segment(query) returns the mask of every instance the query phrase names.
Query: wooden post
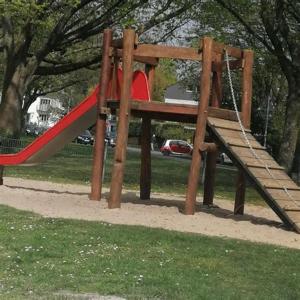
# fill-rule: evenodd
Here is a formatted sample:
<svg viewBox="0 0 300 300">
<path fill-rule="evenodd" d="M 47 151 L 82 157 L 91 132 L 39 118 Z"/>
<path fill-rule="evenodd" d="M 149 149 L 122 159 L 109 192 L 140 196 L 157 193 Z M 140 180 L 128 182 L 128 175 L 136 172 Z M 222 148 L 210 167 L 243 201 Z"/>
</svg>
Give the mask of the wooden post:
<svg viewBox="0 0 300 300">
<path fill-rule="evenodd" d="M 204 187 L 203 204 L 206 205 L 212 205 L 214 197 L 214 191 L 216 171 L 216 164 L 219 152 L 218 150 L 214 151 L 210 151 L 207 153 L 206 164 Z M 216 56 L 215 62 L 218 67 L 213 73 L 212 82 L 212 88 L 211 107 L 220 107 L 222 99 L 222 57 L 220 54 Z"/>
<path fill-rule="evenodd" d="M 110 190 L 110 195 L 108 205 L 109 208 L 120 208 L 122 187 L 123 181 L 126 157 L 127 146 L 128 136 L 128 132 L 130 109 L 131 87 L 132 82 L 133 64 L 133 54 L 135 39 L 135 34 L 134 30 L 128 29 L 124 30 L 123 39 L 123 53 L 122 57 L 123 67 L 123 74 L 121 94 L 118 126 L 117 133 L 117 137 L 114 157 L 111 183 Z"/>
<path fill-rule="evenodd" d="M 90 200 L 101 200 L 102 183 L 104 160 L 105 144 L 106 122 L 106 114 L 101 113 L 101 108 L 106 106 L 106 94 L 111 72 L 111 60 L 109 56 L 109 49 L 111 45 L 112 37 L 112 29 L 105 29 L 103 34 L 102 61 L 100 80 L 99 87 L 100 85 L 100 91 L 98 96 L 96 129 L 94 150 L 93 155 L 93 165 L 92 172 L 91 189 Z"/>
<path fill-rule="evenodd" d="M 140 184 L 140 200 L 146 200 L 150 199 L 151 189 L 151 137 L 151 119 L 147 116 L 142 117 L 141 138 L 141 161 Z M 150 96 L 152 99 L 153 84 L 154 80 L 155 68 L 154 66 L 146 65 L 146 71 L 148 78 Z"/>
<path fill-rule="evenodd" d="M 241 105 L 242 119 L 243 124 L 246 129 L 250 128 L 251 121 L 251 117 L 252 83 L 252 78 L 253 56 L 253 51 L 249 50 L 244 50 L 243 52 L 244 66 L 242 76 L 242 101 Z M 246 188 L 246 180 L 245 176 L 241 170 L 239 170 L 237 180 L 236 192 L 234 210 L 234 214 L 244 214 L 244 208 Z"/>
<path fill-rule="evenodd" d="M 208 37 L 203 37 L 203 52 L 202 71 L 200 85 L 200 101 L 198 107 L 198 111 L 196 129 L 194 143 L 194 147 L 188 180 L 187 195 L 186 193 L 185 214 L 194 214 L 199 177 L 201 161 L 201 155 L 199 150 L 201 145 L 204 141 L 206 129 L 207 111 L 209 103 L 210 90 L 211 86 L 212 53 L 212 39 Z"/>
<path fill-rule="evenodd" d="M 0 165 L 0 185 L 3 185 L 3 180 L 4 170 L 4 166 Z"/>
</svg>

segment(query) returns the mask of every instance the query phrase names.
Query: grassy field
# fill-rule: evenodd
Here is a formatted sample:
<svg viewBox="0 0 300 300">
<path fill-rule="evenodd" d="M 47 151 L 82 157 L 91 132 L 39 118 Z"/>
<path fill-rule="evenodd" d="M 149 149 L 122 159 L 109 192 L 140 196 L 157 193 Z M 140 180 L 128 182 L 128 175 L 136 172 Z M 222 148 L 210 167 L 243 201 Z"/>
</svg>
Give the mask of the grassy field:
<svg viewBox="0 0 300 300">
<path fill-rule="evenodd" d="M 92 164 L 92 147 L 74 144 L 70 144 L 59 153 L 44 163 L 40 165 L 32 167 L 11 167 L 6 169 L 6 175 L 11 176 L 68 183 L 85 184 L 89 184 L 90 180 Z M 190 163 L 190 160 L 184 159 L 167 159 L 162 156 L 152 156 L 152 191 L 157 192 L 169 192 L 181 194 L 185 193 Z M 229 199 L 234 199 L 236 174 L 236 170 L 230 170 L 218 169 L 216 181 L 216 196 Z M 127 157 L 125 178 L 124 179 L 124 187 L 130 189 L 139 189 L 140 155 L 139 153 L 129 151 Z M 111 175 L 112 158 L 113 154 L 112 149 L 108 147 L 108 152 L 105 169 L 105 180 L 104 184 L 108 187 Z M 247 191 L 247 201 L 253 203 L 260 204 L 264 203 L 254 189 L 250 188 Z M 199 192 L 202 193 L 202 187 L 199 183 Z"/>
<path fill-rule="evenodd" d="M 42 218 L 36 215 L 0 206 L 0 299 L 7 299 L 47 299 L 67 299 L 63 297 L 54 295 L 66 291 L 73 293 L 93 293 L 123 296 L 128 299 L 300 299 L 300 251 L 260 244 L 228 239 L 214 238 L 135 226 L 123 226 L 94 222 Z"/>
</svg>

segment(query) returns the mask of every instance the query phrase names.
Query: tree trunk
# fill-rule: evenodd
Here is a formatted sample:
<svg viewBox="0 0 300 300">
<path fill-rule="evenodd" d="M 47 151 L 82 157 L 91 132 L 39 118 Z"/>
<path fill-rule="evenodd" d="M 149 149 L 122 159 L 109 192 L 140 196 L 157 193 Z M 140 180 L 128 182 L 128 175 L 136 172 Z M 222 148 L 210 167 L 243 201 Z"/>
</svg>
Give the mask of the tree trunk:
<svg viewBox="0 0 300 300">
<path fill-rule="evenodd" d="M 29 83 L 32 79 L 32 75 L 35 69 L 36 65 L 35 61 L 31 61 L 26 64 L 23 63 L 16 67 L 10 80 L 6 80 L 6 82 L 3 86 L 2 95 L 2 99 L 0 105 L 0 134 L 7 136 L 15 137 L 19 137 L 22 127 L 22 105 L 25 92 L 27 87 Z"/>
<path fill-rule="evenodd" d="M 287 172 L 291 172 L 293 161 L 297 143 L 298 135 L 300 127 L 300 92 L 299 88 L 300 84 L 300 78 L 296 78 L 295 80 L 289 81 L 289 93 L 287 98 L 287 102 L 285 122 L 282 141 L 280 147 L 279 156 L 278 160 L 280 165 L 281 165 L 285 168 Z"/>
</svg>

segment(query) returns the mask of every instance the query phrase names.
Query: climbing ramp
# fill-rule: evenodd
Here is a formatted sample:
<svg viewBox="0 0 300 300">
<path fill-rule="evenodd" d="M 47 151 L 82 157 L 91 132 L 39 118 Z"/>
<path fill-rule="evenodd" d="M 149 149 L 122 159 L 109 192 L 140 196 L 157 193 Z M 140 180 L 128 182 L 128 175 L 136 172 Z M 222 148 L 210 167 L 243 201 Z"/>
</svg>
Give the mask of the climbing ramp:
<svg viewBox="0 0 300 300">
<path fill-rule="evenodd" d="M 289 227 L 300 233 L 300 187 L 286 174 L 284 170 L 268 153 L 265 149 L 253 136 L 250 130 L 243 132 L 238 122 L 229 120 L 208 117 L 208 130 L 218 145 L 245 174 L 249 180 L 268 204 L 285 224 Z M 247 143 L 246 135 L 251 146 Z"/>
</svg>

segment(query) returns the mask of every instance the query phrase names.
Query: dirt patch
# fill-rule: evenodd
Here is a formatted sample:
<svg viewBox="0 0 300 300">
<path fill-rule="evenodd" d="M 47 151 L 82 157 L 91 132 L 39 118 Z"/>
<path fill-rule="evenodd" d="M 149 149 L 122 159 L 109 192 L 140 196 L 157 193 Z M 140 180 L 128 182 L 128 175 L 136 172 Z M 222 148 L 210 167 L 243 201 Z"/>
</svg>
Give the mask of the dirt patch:
<svg viewBox="0 0 300 300">
<path fill-rule="evenodd" d="M 102 202 L 88 200 L 89 187 L 80 185 L 60 184 L 49 182 L 28 180 L 15 178 L 5 178 L 5 183 L 1 188 L 0 204 L 8 205 L 20 209 L 34 212 L 46 217 L 53 217 L 100 221 L 117 224 L 140 225 L 184 232 L 200 233 L 206 235 L 227 237 L 278 245 L 300 249 L 300 235 L 286 230 L 279 219 L 270 208 L 251 205 L 246 205 L 244 216 L 234 216 L 232 212 L 233 206 L 232 202 L 220 199 L 215 199 L 216 208 L 206 208 L 200 205 L 201 198 L 198 199 L 197 212 L 192 216 L 187 216 L 181 213 L 183 206 L 184 197 L 179 195 L 153 193 L 151 201 L 139 201 L 137 192 L 131 191 L 123 191 L 122 209 L 107 209 L 106 199 L 109 191 L 105 190 Z"/>
</svg>

